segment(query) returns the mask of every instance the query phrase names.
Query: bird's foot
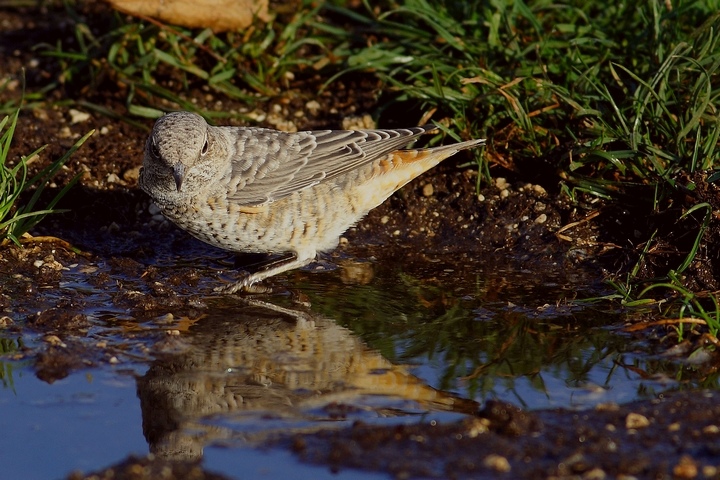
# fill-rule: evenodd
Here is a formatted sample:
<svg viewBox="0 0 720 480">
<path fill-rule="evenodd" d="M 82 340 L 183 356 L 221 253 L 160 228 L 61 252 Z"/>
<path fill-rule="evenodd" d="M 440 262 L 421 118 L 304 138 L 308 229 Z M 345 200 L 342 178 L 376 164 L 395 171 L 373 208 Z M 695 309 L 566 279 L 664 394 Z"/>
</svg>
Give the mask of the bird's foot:
<svg viewBox="0 0 720 480">
<path fill-rule="evenodd" d="M 256 275 L 250 274 L 245 272 L 242 276 L 242 278 L 230 284 L 215 288 L 214 291 L 218 293 L 225 294 L 245 293 L 254 294 L 267 294 L 273 291 L 271 287 L 256 283 L 260 280 L 256 279 Z"/>
</svg>

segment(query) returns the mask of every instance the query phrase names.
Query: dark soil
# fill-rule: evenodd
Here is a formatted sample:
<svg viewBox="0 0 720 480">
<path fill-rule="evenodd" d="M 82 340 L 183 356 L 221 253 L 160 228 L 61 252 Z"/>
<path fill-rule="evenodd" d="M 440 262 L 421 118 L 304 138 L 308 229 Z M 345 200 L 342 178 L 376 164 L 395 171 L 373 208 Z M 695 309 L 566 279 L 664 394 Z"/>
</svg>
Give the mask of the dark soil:
<svg viewBox="0 0 720 480">
<path fill-rule="evenodd" d="M 10 159 L 48 144 L 40 159 L 43 165 L 62 154 L 82 135 L 94 128 L 96 132 L 55 180 L 59 189 L 77 172 L 84 172 L 81 182 L 59 205 L 70 212 L 47 217 L 32 234 L 62 238 L 80 252 L 56 242 L 28 242 L 21 248 L 7 245 L 0 250 L 0 306 L 13 323 L 4 327 L 8 333 L 41 335 L 45 347 L 22 350 L 16 358 L 33 359 L 37 376 L 50 383 L 78 369 L 112 361 L 119 349 L 141 357 L 160 337 L 126 330 L 127 346 L 84 340 L 93 322 L 82 313 L 88 301 L 105 302 L 113 311 L 124 312 L 142 323 L 171 311 L 177 317 L 198 318 L 207 307 L 203 298 L 216 286 L 238 275 L 234 256 L 199 243 L 158 216 L 136 184 L 144 143 L 152 121 L 139 120 L 147 129 L 57 102 L 68 98 L 91 101 L 124 116 L 125 88 L 108 81 L 97 89 L 68 84 L 52 90 L 45 104 L 21 112 Z M 576 206 L 560 193 L 556 178 L 495 169 L 496 182 L 476 192 L 476 170 L 458 167 L 470 159 L 459 155 L 413 181 L 347 233 L 338 250 L 326 258 L 332 263 L 346 258 L 371 259 L 379 265 L 403 264 L 404 270 L 430 279 L 449 268 L 461 271 L 478 259 L 520 265 L 534 275 L 579 276 L 585 280 L 584 292 L 605 291 L 601 281 L 607 273 L 621 272 L 636 261 L 649 231 L 660 228 L 657 245 L 640 265 L 647 276 L 657 275 L 686 255 L 700 221 L 696 217 L 677 224 L 683 200 L 657 218 L 638 213 L 645 207 L 596 203 Z M 718 395 L 713 392 L 692 392 L 619 407 L 610 405 L 589 412 L 551 411 L 528 413 L 511 406 L 490 403 L 475 416 L 457 424 L 378 427 L 358 424 L 347 430 L 295 436 L 277 443 L 296 452 L 304 460 L 338 468 L 360 468 L 387 472 L 399 478 L 494 478 L 503 473 L 509 478 L 634 476 L 640 478 L 718 478 Z M 17 80 L 0 93 L 4 101 L 20 97 L 20 72 L 24 67 L 29 92 L 57 77 L 59 63 L 33 49 L 38 43 L 72 42 L 73 20 L 62 9 L 0 9 L 0 80 Z M 379 85 L 368 75 L 343 78 L 332 90 L 316 96 L 318 78 L 301 78 L 283 96 L 262 107 L 268 112 L 275 105 L 301 129 L 339 127 L 342 118 L 375 111 Z M 82 478 L 219 478 L 187 463 L 170 465 L 170 475 L 161 460 L 131 459 L 105 473 Z M 717 290 L 718 249 L 706 242 L 688 273 L 689 286 Z M 84 5 L 82 14 L 102 28 L 111 13 L 102 3 Z M 105 295 L 74 296 L 60 284 L 80 280 L 104 291 Z M 698 175 L 693 196 L 716 203 L 714 187 Z M 659 327 L 638 333 L 662 350 L 669 337 Z M 72 123 L 71 107 L 91 114 L 86 120 Z M 310 97 L 321 103 L 317 116 L 304 108 Z M 147 473 L 145 477 L 130 474 L 138 461 Z M 524 179 L 541 177 L 552 179 L 540 186 Z M 269 283 L 282 290 L 287 284 L 280 278 Z M 224 100 L 223 109 L 240 108 L 237 104 Z M 443 258 L 441 262 L 427 263 L 428 256 Z M 714 222 L 707 238 L 717 238 Z M 576 222 L 574 226 L 557 235 L 559 228 Z M 203 102 L 205 92 L 190 92 Z"/>
<path fill-rule="evenodd" d="M 298 435 L 283 444 L 307 461 L 329 465 L 336 470 L 355 468 L 388 472 L 397 478 L 574 478 L 618 478 L 623 475 L 636 478 L 719 478 L 720 430 L 710 419 L 720 414 L 717 392 L 701 393 L 684 393 L 662 396 L 656 400 L 625 405 L 599 405 L 595 410 L 582 412 L 544 411 L 529 413 L 509 404 L 490 402 L 474 417 L 455 424 L 429 424 L 380 428 L 361 424 L 345 430 L 307 435 Z"/>
</svg>

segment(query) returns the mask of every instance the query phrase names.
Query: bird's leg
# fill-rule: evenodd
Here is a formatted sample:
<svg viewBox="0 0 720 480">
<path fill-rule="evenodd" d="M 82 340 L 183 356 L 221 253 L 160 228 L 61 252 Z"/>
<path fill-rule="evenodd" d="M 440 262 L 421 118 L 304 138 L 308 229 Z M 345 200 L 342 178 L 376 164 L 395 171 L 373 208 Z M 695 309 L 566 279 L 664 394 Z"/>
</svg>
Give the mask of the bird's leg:
<svg viewBox="0 0 720 480">
<path fill-rule="evenodd" d="M 254 293 L 267 293 L 269 289 L 262 287 L 253 287 L 253 285 L 275 275 L 282 273 L 286 271 L 302 267 L 312 262 L 314 256 L 306 256 L 300 257 L 294 254 L 292 256 L 270 263 L 269 266 L 251 274 L 247 274 L 241 279 L 229 285 L 216 288 L 215 291 L 220 293 L 229 294 L 235 293 L 242 290 L 243 291 Z"/>
</svg>

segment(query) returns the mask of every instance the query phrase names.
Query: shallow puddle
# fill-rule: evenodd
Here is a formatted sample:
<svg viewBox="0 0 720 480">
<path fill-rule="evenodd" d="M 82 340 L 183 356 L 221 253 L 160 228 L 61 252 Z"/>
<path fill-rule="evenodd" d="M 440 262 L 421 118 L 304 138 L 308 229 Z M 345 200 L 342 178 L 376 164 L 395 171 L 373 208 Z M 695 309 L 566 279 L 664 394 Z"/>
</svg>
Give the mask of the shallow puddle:
<svg viewBox="0 0 720 480">
<path fill-rule="evenodd" d="M 62 336 L 55 350 L 70 349 L 77 341 L 92 350 L 91 366 L 45 383 L 36 377 L 32 361 L 23 351 L 47 347 L 47 334 L 0 332 L 3 348 L 0 428 L 7 434 L 0 437 L 3 472 L 10 478 L 47 478 L 104 468 L 132 454 L 154 453 L 163 459 L 203 461 L 204 468 L 236 478 L 336 478 L 327 468 L 301 465 L 290 453 L 262 446 L 290 434 L 342 428 L 358 420 L 377 425 L 454 420 L 475 412 L 486 399 L 501 399 L 532 410 L 555 407 L 586 408 L 605 402 L 625 403 L 694 382 L 673 380 L 683 369 L 676 364 L 647 354 L 618 328 L 619 314 L 570 304 L 565 299 L 593 294 L 592 290 L 577 291 L 586 279 L 553 272 L 533 273 L 514 264 L 446 268 L 431 261 L 426 276 L 407 273 L 396 266 L 338 260 L 339 267 L 328 271 L 299 271 L 279 280 L 289 293 L 244 297 L 205 296 L 195 315 L 169 312 L 140 317 L 116 301 L 118 292 L 86 282 L 87 274 L 108 274 L 112 282 L 134 283 L 138 279 L 120 278 L 105 264 L 80 264 L 64 273 L 59 289 L 40 294 L 48 306 L 67 295 L 90 322 L 79 334 Z M 343 470 L 341 478 L 386 478 L 373 474 Z M 216 279 L 200 279 L 198 288 L 207 291 Z"/>
</svg>

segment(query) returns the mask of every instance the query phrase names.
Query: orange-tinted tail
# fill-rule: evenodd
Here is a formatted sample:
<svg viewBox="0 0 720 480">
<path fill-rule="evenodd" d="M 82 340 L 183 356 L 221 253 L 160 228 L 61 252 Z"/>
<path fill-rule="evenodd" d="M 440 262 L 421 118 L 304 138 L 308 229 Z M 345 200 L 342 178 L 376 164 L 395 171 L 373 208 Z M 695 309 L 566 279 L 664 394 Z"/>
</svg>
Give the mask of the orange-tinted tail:
<svg viewBox="0 0 720 480">
<path fill-rule="evenodd" d="M 485 139 L 477 139 L 455 144 L 426 149 L 414 149 L 400 150 L 390 153 L 383 159 L 374 163 L 370 168 L 368 180 L 356 186 L 354 192 L 357 210 L 365 213 L 380 204 L 393 193 L 415 178 L 436 165 L 443 160 L 462 150 L 473 148 L 485 144 Z"/>
</svg>

